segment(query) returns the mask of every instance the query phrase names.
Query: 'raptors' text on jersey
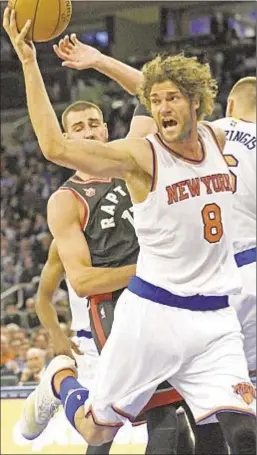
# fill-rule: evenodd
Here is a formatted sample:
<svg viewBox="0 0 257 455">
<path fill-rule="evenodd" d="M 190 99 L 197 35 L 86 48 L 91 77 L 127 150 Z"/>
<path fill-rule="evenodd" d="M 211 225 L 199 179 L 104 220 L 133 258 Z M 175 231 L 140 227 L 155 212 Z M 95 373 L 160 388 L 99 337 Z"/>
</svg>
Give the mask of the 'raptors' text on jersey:
<svg viewBox="0 0 257 455">
<path fill-rule="evenodd" d="M 233 238 L 235 254 L 256 246 L 256 124 L 238 119 L 227 117 L 214 122 L 217 126 L 224 130 L 226 137 L 226 144 L 224 150 L 224 154 L 231 173 L 234 194 L 233 197 Z"/>
<path fill-rule="evenodd" d="M 169 291 L 176 295 L 187 296 L 199 294 L 204 295 L 225 295 L 240 292 L 241 284 L 233 254 L 231 231 L 232 189 L 229 171 L 221 152 L 209 127 L 199 124 L 199 138 L 202 144 L 203 155 L 201 161 L 185 160 L 180 158 L 163 143 L 159 135 L 151 135 L 147 138 L 154 149 L 156 165 L 156 184 L 154 189 L 143 203 L 134 204 L 134 215 L 135 227 L 139 242 L 140 250 L 137 266 L 137 275 L 144 280 Z"/>
<path fill-rule="evenodd" d="M 70 190 L 81 202 L 84 206 L 85 210 L 85 217 L 82 228 L 90 251 L 92 264 L 93 266 L 102 267 L 119 267 L 136 263 L 139 249 L 137 239 L 133 225 L 133 211 L 131 199 L 124 181 L 117 179 L 92 179 L 85 181 L 81 180 L 76 174 L 65 182 L 60 189 Z"/>
</svg>

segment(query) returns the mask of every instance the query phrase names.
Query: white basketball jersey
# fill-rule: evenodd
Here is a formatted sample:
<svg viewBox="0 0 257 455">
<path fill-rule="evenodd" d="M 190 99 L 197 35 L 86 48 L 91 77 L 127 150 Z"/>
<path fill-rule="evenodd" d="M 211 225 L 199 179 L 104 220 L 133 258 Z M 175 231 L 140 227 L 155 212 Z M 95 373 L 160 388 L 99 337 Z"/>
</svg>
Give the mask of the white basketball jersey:
<svg viewBox="0 0 257 455">
<path fill-rule="evenodd" d="M 213 122 L 224 131 L 226 135 L 226 144 L 224 150 L 224 154 L 231 172 L 234 192 L 233 197 L 233 241 L 235 254 L 250 248 L 256 247 L 256 124 L 228 117 Z"/>
<path fill-rule="evenodd" d="M 231 220 L 232 192 L 229 170 L 212 134 L 206 126 L 199 125 L 199 137 L 202 143 L 203 159 L 199 162 L 181 159 L 178 155 L 166 146 L 158 135 L 151 135 L 147 137 L 154 149 L 156 158 L 156 186 L 143 203 L 134 204 L 134 213 L 135 227 L 139 242 L 140 250 L 137 266 L 137 275 L 144 280 L 180 296 L 200 295 L 226 295 L 240 292 L 241 282 L 234 258 L 231 236 Z"/>
<path fill-rule="evenodd" d="M 66 282 L 68 290 L 70 306 L 72 316 L 72 320 L 71 329 L 75 331 L 82 330 L 91 331 L 90 324 L 88 305 L 88 300 L 86 297 L 80 298 L 75 292 L 72 287 L 67 278 L 66 277 Z"/>
</svg>

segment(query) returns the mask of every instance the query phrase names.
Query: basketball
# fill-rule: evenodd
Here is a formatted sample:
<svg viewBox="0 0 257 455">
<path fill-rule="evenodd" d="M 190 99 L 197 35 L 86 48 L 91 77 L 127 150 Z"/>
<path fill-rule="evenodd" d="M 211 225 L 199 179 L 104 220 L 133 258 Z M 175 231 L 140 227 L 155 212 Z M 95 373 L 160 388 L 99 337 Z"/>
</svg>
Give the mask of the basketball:
<svg viewBox="0 0 257 455">
<path fill-rule="evenodd" d="M 71 0 L 9 0 L 8 5 L 10 8 L 15 10 L 16 14 L 16 23 L 19 32 L 22 29 L 28 19 L 32 19 L 32 24 L 28 33 L 27 38 L 35 42 L 47 42 L 59 36 L 67 27 L 70 21 L 72 12 L 72 7 Z"/>
</svg>

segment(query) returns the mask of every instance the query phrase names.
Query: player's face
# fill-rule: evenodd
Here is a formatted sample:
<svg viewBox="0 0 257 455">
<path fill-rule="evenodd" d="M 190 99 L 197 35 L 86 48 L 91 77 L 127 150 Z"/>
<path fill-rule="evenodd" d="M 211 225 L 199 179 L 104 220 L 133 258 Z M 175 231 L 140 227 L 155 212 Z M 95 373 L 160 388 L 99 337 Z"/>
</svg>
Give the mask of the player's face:
<svg viewBox="0 0 257 455">
<path fill-rule="evenodd" d="M 170 143 L 178 143 L 188 138 L 192 130 L 193 124 L 193 117 L 197 118 L 194 112 L 197 106 L 190 102 L 190 101 L 179 89 L 173 82 L 167 80 L 167 81 L 160 83 L 155 83 L 151 89 L 150 98 L 152 115 L 158 127 L 160 133 L 165 142 Z"/>
<path fill-rule="evenodd" d="M 97 140 L 105 143 L 108 139 L 108 132 L 106 124 L 104 123 L 98 110 L 93 108 L 91 108 L 81 111 L 72 111 L 68 113 L 66 121 L 67 125 L 67 131 L 69 139 L 86 139 Z"/>
<path fill-rule="evenodd" d="M 40 372 L 44 365 L 44 361 L 42 357 L 40 355 L 36 354 L 29 354 L 31 355 L 27 356 L 27 364 L 29 369 L 34 373 L 36 373 Z"/>
</svg>

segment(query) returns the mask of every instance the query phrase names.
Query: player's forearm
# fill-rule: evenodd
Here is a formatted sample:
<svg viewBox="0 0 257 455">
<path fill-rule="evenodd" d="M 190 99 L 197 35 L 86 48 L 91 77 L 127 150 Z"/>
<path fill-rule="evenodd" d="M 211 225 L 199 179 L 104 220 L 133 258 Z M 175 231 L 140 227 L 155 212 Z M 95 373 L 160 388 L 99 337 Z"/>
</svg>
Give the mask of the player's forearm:
<svg viewBox="0 0 257 455">
<path fill-rule="evenodd" d="M 35 308 L 36 306 L 36 312 L 41 323 L 50 333 L 60 330 L 60 328 L 56 309 L 52 303 L 52 298 L 49 296 L 39 291 L 38 292 Z"/>
<path fill-rule="evenodd" d="M 53 161 L 53 154 L 57 157 L 60 152 L 62 146 L 63 138 L 61 130 L 55 113 L 50 102 L 44 83 L 41 73 L 38 66 L 37 61 L 32 61 L 23 64 L 23 70 L 24 74 L 28 109 L 31 121 L 41 149 L 45 157 Z"/>
<path fill-rule="evenodd" d="M 125 90 L 131 94 L 136 94 L 142 80 L 142 73 L 138 70 L 111 57 L 102 54 L 101 57 L 95 66 L 95 69 L 104 74 L 121 85 Z"/>
<path fill-rule="evenodd" d="M 136 272 L 136 265 L 129 265 L 124 267 L 114 268 L 109 268 L 89 267 L 86 272 L 79 276 L 77 274 L 77 277 L 73 284 L 75 292 L 81 297 L 111 292 L 127 287 L 131 278 Z"/>
</svg>

